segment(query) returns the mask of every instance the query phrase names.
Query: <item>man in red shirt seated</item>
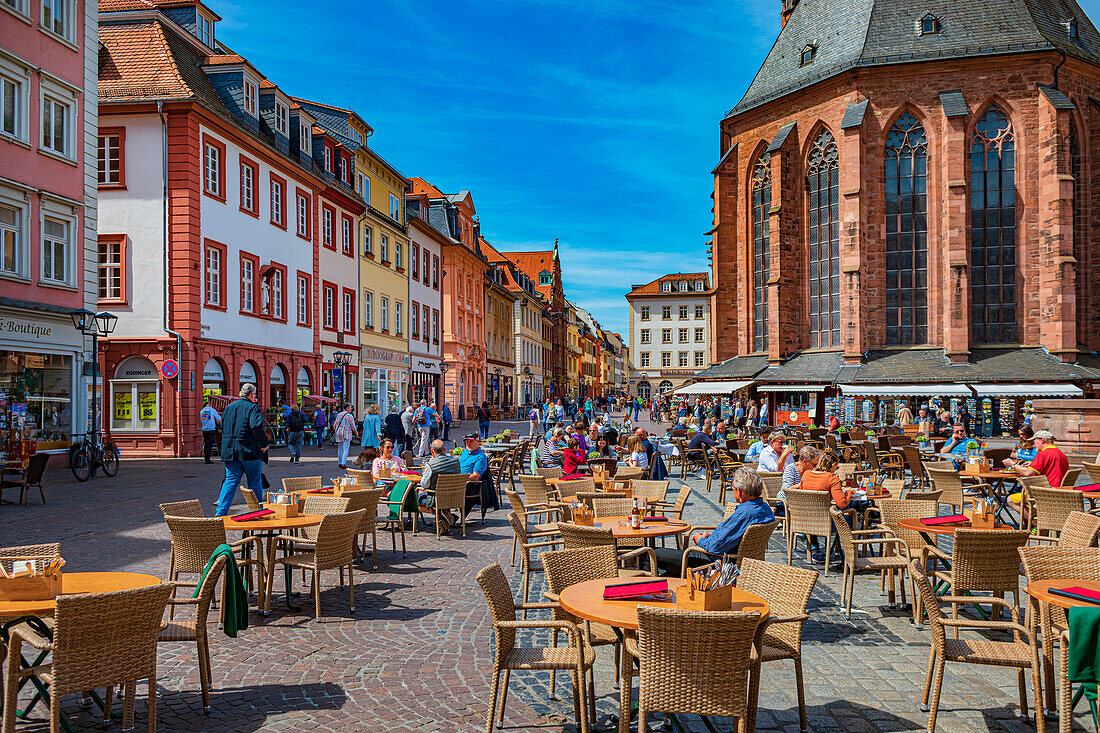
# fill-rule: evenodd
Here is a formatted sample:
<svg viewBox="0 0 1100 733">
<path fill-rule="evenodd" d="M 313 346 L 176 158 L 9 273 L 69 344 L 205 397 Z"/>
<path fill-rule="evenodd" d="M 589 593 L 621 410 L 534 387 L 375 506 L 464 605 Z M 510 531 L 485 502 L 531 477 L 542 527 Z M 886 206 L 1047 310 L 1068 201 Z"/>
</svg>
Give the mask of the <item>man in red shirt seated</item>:
<svg viewBox="0 0 1100 733">
<path fill-rule="evenodd" d="M 1007 458 L 1004 462 L 1006 466 L 1014 467 L 1021 476 L 1045 475 L 1052 487 L 1058 487 L 1062 485 L 1063 478 L 1069 467 L 1066 455 L 1055 445 L 1052 433 L 1046 430 L 1040 430 L 1033 435 L 1033 444 L 1039 450 L 1036 456 L 1027 466 L 1021 465 L 1016 461 Z"/>
</svg>

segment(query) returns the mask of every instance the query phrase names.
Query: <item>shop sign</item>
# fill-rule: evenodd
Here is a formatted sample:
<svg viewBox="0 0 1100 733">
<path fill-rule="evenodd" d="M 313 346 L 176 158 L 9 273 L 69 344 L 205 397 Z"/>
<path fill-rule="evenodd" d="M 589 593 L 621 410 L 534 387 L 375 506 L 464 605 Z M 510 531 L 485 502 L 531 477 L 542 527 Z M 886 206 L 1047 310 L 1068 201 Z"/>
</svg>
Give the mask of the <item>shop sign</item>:
<svg viewBox="0 0 1100 733">
<path fill-rule="evenodd" d="M 138 396 L 140 414 L 139 419 L 143 421 L 147 421 L 156 420 L 157 415 L 156 404 L 157 397 L 155 392 L 141 392 Z"/>
<path fill-rule="evenodd" d="M 114 375 L 115 379 L 156 379 L 158 373 L 151 361 L 144 357 L 138 356 L 133 356 L 123 360 L 116 368 Z"/>
<path fill-rule="evenodd" d="M 131 392 L 120 392 L 116 393 L 114 397 L 115 415 L 115 420 L 129 422 L 132 418 L 132 396 Z"/>
<path fill-rule="evenodd" d="M 242 366 L 239 373 L 239 382 L 242 384 L 250 383 L 255 385 L 257 382 L 256 372 L 251 363 L 246 361 Z"/>
<path fill-rule="evenodd" d="M 404 366 L 408 366 L 410 362 L 409 354 L 390 350 L 367 347 L 360 348 L 360 359 L 366 361 L 382 362 Z"/>
<path fill-rule="evenodd" d="M 278 365 L 273 367 L 270 377 L 270 384 L 273 386 L 284 386 L 286 382 L 285 374 L 282 368 Z"/>
<path fill-rule="evenodd" d="M 438 361 L 414 355 L 412 355 L 412 370 L 415 371 L 436 374 L 440 374 L 441 372 Z"/>
<path fill-rule="evenodd" d="M 343 370 L 339 368 L 333 368 L 331 371 L 332 389 L 333 393 L 343 393 L 344 386 L 343 375 Z"/>
<path fill-rule="evenodd" d="M 297 377 L 297 387 L 309 389 L 311 387 L 311 383 L 309 373 L 305 367 L 300 367 Z"/>
<path fill-rule="evenodd" d="M 204 365 L 203 376 L 203 380 L 211 382 L 225 382 L 224 372 L 219 362 L 215 359 L 211 359 Z"/>
</svg>

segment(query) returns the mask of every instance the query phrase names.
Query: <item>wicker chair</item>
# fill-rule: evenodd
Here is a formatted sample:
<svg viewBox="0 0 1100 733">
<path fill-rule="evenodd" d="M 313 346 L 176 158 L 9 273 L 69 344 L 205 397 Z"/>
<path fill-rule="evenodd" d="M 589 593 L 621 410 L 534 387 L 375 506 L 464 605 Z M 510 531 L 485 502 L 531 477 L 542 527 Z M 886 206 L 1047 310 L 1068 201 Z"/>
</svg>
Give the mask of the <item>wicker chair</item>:
<svg viewBox="0 0 1100 733">
<path fill-rule="evenodd" d="M 495 642 L 494 664 L 489 708 L 486 724 L 486 733 L 492 732 L 494 722 L 499 718 L 503 720 L 510 670 L 538 671 L 547 670 L 567 670 L 572 673 L 574 712 L 581 733 L 589 733 L 587 676 L 596 655 L 591 646 L 583 644 L 580 632 L 575 624 L 564 620 L 516 620 L 516 610 L 529 610 L 553 608 L 556 604 L 524 602 L 516 606 L 508 582 L 499 564 L 495 563 L 482 569 L 476 576 L 485 596 L 493 622 Z M 516 647 L 516 629 L 548 629 L 566 632 L 570 641 L 569 647 Z M 499 712 L 497 703 L 498 693 L 500 697 Z"/>
<path fill-rule="evenodd" d="M 761 620 L 759 612 L 708 612 L 640 606 L 638 610 L 639 627 L 637 641 L 627 640 L 628 649 L 636 650 L 639 661 L 639 697 L 638 730 L 646 730 L 648 713 L 663 711 L 738 718 L 738 730 L 747 730 L 755 716 L 755 708 L 750 708 L 749 669 L 753 666 L 754 642 Z"/>
<path fill-rule="evenodd" d="M 927 499 L 881 499 L 877 501 L 880 511 L 880 529 L 885 531 L 885 536 L 897 538 L 903 540 L 908 548 L 911 559 L 919 557 L 927 543 L 919 531 L 900 528 L 899 520 L 935 516 L 938 511 L 938 493 L 935 498 Z M 889 578 L 891 594 L 893 591 L 895 574 L 894 570 L 886 570 L 883 579 L 883 585 Z M 895 545 L 889 544 L 883 547 L 886 554 L 892 553 Z M 916 613 L 917 599 L 914 595 L 914 610 Z"/>
<path fill-rule="evenodd" d="M 367 510 L 325 515 L 317 529 L 315 539 L 279 534 L 276 539 L 285 542 L 292 551 L 298 544 L 306 550 L 299 552 L 292 552 L 284 557 L 276 559 L 268 569 L 268 589 L 272 587 L 275 565 L 280 565 L 312 571 L 312 587 L 315 603 L 315 614 L 318 619 L 321 614 L 320 592 L 321 586 L 321 573 L 326 570 L 347 568 L 348 574 L 348 588 L 351 614 L 355 612 L 354 584 L 354 537 Z M 266 610 L 270 610 L 270 591 L 266 599 Z M 291 588 L 286 589 L 289 597 Z"/>
<path fill-rule="evenodd" d="M 1100 462 L 1095 463 L 1082 461 L 1081 464 L 1089 477 L 1089 480 L 1093 483 L 1100 483 Z"/>
<path fill-rule="evenodd" d="M 252 489 L 243 486 L 239 488 L 246 502 L 246 505 L 249 511 L 257 511 L 263 508 L 255 493 Z"/>
<path fill-rule="evenodd" d="M 706 484 L 707 494 L 711 491 L 715 481 L 719 483 L 718 503 L 725 504 L 727 491 L 732 488 L 732 477 L 737 468 L 743 465 L 721 454 L 713 455 L 704 452 Z"/>
<path fill-rule="evenodd" d="M 933 556 L 951 562 L 951 569 L 934 570 L 932 577 L 950 585 L 952 596 L 957 598 L 974 591 L 991 591 L 996 598 L 982 597 L 971 597 L 960 602 L 967 603 L 986 603 L 1000 598 L 1000 603 L 993 603 L 993 619 L 998 619 L 1000 606 L 1005 605 L 1004 597 L 1007 592 L 1013 592 L 1015 607 L 1020 605 L 1018 548 L 1025 546 L 1028 542 L 1029 534 L 1027 530 L 1011 530 L 991 531 L 979 529 L 960 528 L 955 531 L 952 554 L 948 555 L 932 545 L 926 545 L 922 551 L 922 566 L 927 568 L 927 558 Z M 952 601 L 953 618 L 958 618 L 958 601 Z"/>
<path fill-rule="evenodd" d="M 0 549 L 0 565 L 9 575 L 13 573 L 13 560 L 33 557 L 60 558 L 60 543 L 45 543 L 40 544 L 4 547 Z"/>
<path fill-rule="evenodd" d="M 809 538 L 813 536 L 826 538 L 824 575 L 828 575 L 829 559 L 833 542 L 829 510 L 833 506 L 830 492 L 789 489 L 785 492 L 787 555 L 787 564 L 791 566 L 796 536 L 801 534 L 807 537 L 807 556 L 809 556 Z"/>
<path fill-rule="evenodd" d="M 942 490 L 940 503 L 951 505 L 954 512 L 961 512 L 965 507 L 965 503 L 968 499 L 964 495 L 963 479 L 953 465 L 949 467 L 941 467 L 930 464 L 925 464 L 925 469 L 934 490 Z M 973 490 L 984 486 L 987 493 L 991 494 L 992 490 L 987 484 L 970 485 L 966 488 Z"/>
<path fill-rule="evenodd" d="M 623 482 L 646 479 L 648 470 L 637 467 L 625 466 L 619 468 L 615 476 L 616 482 Z"/>
<path fill-rule="evenodd" d="M 858 570 L 887 571 L 897 571 L 899 575 L 902 604 L 906 602 L 905 585 L 903 575 L 911 559 L 908 546 L 903 539 L 890 536 L 882 530 L 851 530 L 844 515 L 834 507 L 829 507 L 830 515 L 844 555 L 844 565 L 842 581 L 842 603 L 846 602 L 846 617 L 851 618 L 851 609 L 854 592 L 854 577 Z M 872 546 L 880 543 L 884 549 L 881 556 L 869 556 L 859 557 L 857 548 Z M 889 601 L 892 606 L 895 602 L 893 586 L 891 581 Z M 885 546 L 892 546 L 890 554 L 885 551 Z"/>
<path fill-rule="evenodd" d="M 739 563 L 746 559 L 764 560 L 770 539 L 774 531 L 779 524 L 778 519 L 770 522 L 750 525 L 745 531 L 738 546 L 738 552 L 725 554 L 723 558 Z M 713 557 L 702 548 L 692 544 L 683 552 L 679 577 L 686 578 L 689 567 L 689 555 L 694 552 L 709 557 Z M 699 527 L 693 527 L 693 531 L 705 528 Z"/>
<path fill-rule="evenodd" d="M 452 510 L 458 512 L 462 526 L 463 536 L 466 537 L 466 491 L 469 480 L 469 474 L 441 474 L 435 478 L 435 500 L 436 538 L 440 539 L 442 526 L 445 521 L 444 517 Z"/>
<path fill-rule="evenodd" d="M 352 511 L 365 510 L 366 512 L 356 532 L 354 540 L 357 554 L 361 557 L 365 554 L 365 537 L 369 534 L 372 539 L 372 569 L 377 567 L 376 559 L 377 529 L 377 508 L 378 502 L 384 490 L 382 489 L 367 488 L 351 491 L 345 491 L 342 497 L 350 499 L 346 511 Z M 364 543 L 360 546 L 358 540 L 360 536 L 364 537 Z"/>
<path fill-rule="evenodd" d="M 561 478 L 563 475 L 563 469 L 559 466 L 544 467 L 540 466 L 535 468 L 536 475 L 545 478 Z"/>
<path fill-rule="evenodd" d="M 25 624 L 14 625 L 10 630 L 2 730 L 14 733 L 19 689 L 27 678 L 36 676 L 49 686 L 50 732 L 61 732 L 61 696 L 106 687 L 105 719 L 109 720 L 114 684 L 124 688 L 123 729 L 133 730 L 136 684 L 140 679 L 148 682 L 148 724 L 150 733 L 156 732 L 156 644 L 166 604 L 172 588 L 168 583 L 138 589 L 96 594 L 60 595 L 55 601 L 53 636 L 52 643 Z M 39 651 L 53 654 L 49 663 L 23 668 L 21 648 L 24 642 Z"/>
<path fill-rule="evenodd" d="M 1062 487 L 1072 487 L 1076 485 L 1076 483 L 1080 476 L 1081 472 L 1081 468 L 1068 468 L 1063 477 L 1061 484 Z"/>
<path fill-rule="evenodd" d="M 1098 543 L 1098 534 L 1100 534 L 1100 516 L 1081 512 L 1072 512 L 1066 519 L 1059 536 L 1059 547 L 1096 547 Z"/>
<path fill-rule="evenodd" d="M 920 453 L 919 447 L 915 445 L 907 445 L 902 447 L 902 451 L 908 468 L 910 473 L 910 489 L 923 488 L 926 486 L 926 478 Z"/>
<path fill-rule="evenodd" d="M 613 548 L 603 546 L 570 550 L 545 551 L 541 556 L 545 570 L 545 576 L 548 590 L 543 596 L 556 604 L 564 588 L 591 580 L 618 578 L 617 556 Z M 559 607 L 552 609 L 552 619 L 569 621 L 580 628 L 586 644 L 591 647 L 614 646 L 615 680 L 619 678 L 620 638 L 613 628 L 605 624 L 580 619 L 566 612 Z M 551 671 L 551 699 L 555 698 L 556 672 Z M 552 646 L 557 646 L 558 630 L 551 631 Z M 593 675 L 588 681 L 593 694 L 590 699 L 594 700 L 595 684 Z M 593 720 L 595 713 L 592 708 L 590 715 Z"/>
<path fill-rule="evenodd" d="M 593 493 L 597 491 L 595 482 L 590 478 L 582 478 L 580 479 L 566 480 L 558 481 L 555 486 L 555 490 L 559 497 L 564 497 L 578 494 L 579 493 Z"/>
<path fill-rule="evenodd" d="M 356 478 L 358 486 L 361 488 L 371 488 L 375 486 L 376 482 L 371 471 L 347 468 L 346 471 L 349 476 Z"/>
<path fill-rule="evenodd" d="M 170 516 L 200 518 L 205 516 L 200 500 L 196 499 L 173 502 L 161 503 L 159 507 L 165 517 Z"/>
<path fill-rule="evenodd" d="M 535 573 L 544 572 L 540 554 L 543 548 L 556 548 L 563 545 L 564 539 L 555 536 L 547 539 L 529 537 L 524 521 L 516 512 L 512 510 L 508 515 L 508 521 L 512 526 L 520 551 L 521 567 L 524 577 L 522 596 L 522 601 L 525 605 L 528 600 L 531 574 Z"/>
<path fill-rule="evenodd" d="M 872 443 L 868 442 L 865 444 L 865 454 L 869 468 L 877 475 L 884 475 L 890 478 L 899 478 L 905 480 L 905 463 L 903 457 L 892 451 L 877 451 Z"/>
<path fill-rule="evenodd" d="M 631 482 L 631 489 L 632 495 L 645 497 L 655 499 L 659 502 L 664 502 L 668 491 L 669 481 L 665 480 L 656 481 L 654 480 L 635 480 Z"/>
<path fill-rule="evenodd" d="M 49 453 L 36 453 L 29 458 L 26 468 L 8 468 L 0 469 L 0 496 L 4 488 L 19 488 L 20 492 L 19 500 L 26 508 L 28 504 L 30 489 L 35 488 L 39 489 L 43 504 L 46 503 L 43 484 L 43 477 L 50 457 Z M 13 476 L 14 480 L 6 478 L 9 475 Z"/>
<path fill-rule="evenodd" d="M 920 491 L 915 491 L 911 490 L 904 495 L 904 500 L 921 501 L 932 501 L 936 503 L 936 507 L 933 509 L 932 516 L 938 512 L 938 505 L 942 497 L 942 490 Z"/>
<path fill-rule="evenodd" d="M 1022 714 L 1027 716 L 1027 705 L 1024 671 L 1030 668 L 1035 695 L 1035 720 L 1039 733 L 1045 733 L 1039 655 L 1034 632 L 1020 624 L 1018 611 L 1014 606 L 999 598 L 985 599 L 994 603 L 995 607 L 1007 607 L 1013 621 L 986 621 L 943 617 L 938 601 L 950 602 L 954 605 L 972 602 L 971 598 L 956 596 L 937 598 L 917 561 L 912 561 L 909 570 L 922 606 L 926 608 L 933 633 L 929 661 L 922 697 L 922 710 L 929 710 L 927 733 L 934 733 L 936 724 L 945 663 L 949 661 L 1017 668 Z M 957 638 L 958 629 L 989 629 L 1013 632 L 1013 642 L 989 641 L 984 638 L 972 639 L 947 638 L 944 630 L 953 627 Z"/>
<path fill-rule="evenodd" d="M 992 468 L 997 469 L 1003 468 L 1003 461 L 1011 456 L 1012 448 L 989 448 L 983 451 L 985 457 L 991 461 Z"/>
<path fill-rule="evenodd" d="M 765 493 L 764 498 L 770 505 L 772 499 L 777 496 L 782 489 L 782 472 L 756 471 L 764 485 Z"/>
<path fill-rule="evenodd" d="M 682 520 L 684 511 L 692 493 L 692 486 L 683 483 L 677 491 L 674 502 L 660 501 L 655 504 L 655 511 L 670 517 L 675 520 Z"/>
<path fill-rule="evenodd" d="M 256 548 L 256 559 L 248 556 L 237 559 L 237 566 L 250 572 L 253 567 L 257 570 L 258 588 L 258 608 L 265 608 L 266 597 L 265 570 L 260 540 L 256 537 L 246 537 L 233 542 L 228 541 L 223 517 L 190 517 L 166 516 L 165 520 L 171 536 L 171 550 L 167 580 L 173 584 L 171 596 L 174 600 L 176 587 L 183 586 L 195 587 L 196 581 L 187 582 L 179 581 L 180 574 L 202 574 L 211 556 L 220 545 L 227 544 L 233 549 Z M 169 619 L 174 617 L 175 603 L 169 606 Z"/>
<path fill-rule="evenodd" d="M 209 694 L 212 674 L 207 622 L 210 607 L 218 581 L 224 570 L 227 561 L 224 555 L 218 555 L 198 589 L 197 597 L 181 599 L 170 598 L 168 603 L 173 606 L 193 606 L 195 611 L 193 617 L 184 621 L 170 621 L 159 631 L 158 642 L 195 642 L 197 646 L 197 655 L 202 703 L 204 713 L 209 712 L 210 708 Z"/>
<path fill-rule="evenodd" d="M 758 559 L 746 558 L 741 562 L 741 570 L 737 583 L 739 589 L 754 593 L 769 603 L 770 611 L 760 643 L 760 663 L 767 663 L 789 659 L 793 661 L 799 708 L 800 729 L 805 732 L 808 728 L 804 691 L 801 648 L 802 640 L 802 624 L 808 619 L 807 608 L 811 594 L 819 576 L 816 571 L 766 562 Z"/>
<path fill-rule="evenodd" d="M 314 489 L 319 489 L 323 487 L 323 478 L 320 476 L 305 476 L 301 477 L 290 477 L 282 479 L 283 493 L 313 490 Z"/>
<path fill-rule="evenodd" d="M 1028 498 L 1031 509 L 1027 528 L 1036 530 L 1035 540 L 1044 539 L 1054 543 L 1071 512 L 1085 512 L 1084 494 L 1078 490 L 1059 488 L 1044 488 L 1033 486 L 1028 489 Z"/>
<path fill-rule="evenodd" d="M 592 504 L 594 515 L 596 519 L 607 517 L 627 515 L 631 513 L 633 505 L 633 499 L 624 497 L 601 497 L 592 499 Z"/>
<path fill-rule="evenodd" d="M 508 499 L 513 511 L 524 520 L 527 530 L 528 537 L 545 537 L 559 534 L 558 525 L 561 520 L 561 509 L 529 511 L 525 508 L 521 495 L 514 491 L 505 490 L 505 494 Z M 530 525 L 530 517 L 542 518 L 548 515 L 558 520 Z M 514 537 L 511 561 L 514 566 L 518 542 L 518 537 Z"/>
<path fill-rule="evenodd" d="M 611 528 L 577 526 L 563 521 L 559 527 L 565 549 L 569 550 L 600 546 L 607 546 L 616 548 L 619 561 L 621 565 L 628 561 L 633 561 L 637 562 L 639 557 L 647 557 L 649 564 L 650 572 L 637 569 L 620 568 L 619 573 L 620 577 L 631 577 L 656 574 L 656 554 L 653 548 L 647 547 L 639 547 L 620 552 Z"/>
<path fill-rule="evenodd" d="M 600 468 L 605 469 L 610 476 L 614 477 L 618 469 L 618 460 L 615 458 L 598 458 L 596 459 L 589 459 L 588 464 L 593 470 Z"/>
<path fill-rule="evenodd" d="M 545 477 L 521 475 L 520 480 L 523 490 L 526 508 L 530 511 L 544 508 L 548 509 L 554 506 L 554 501 L 559 494 L 549 489 Z"/>
</svg>

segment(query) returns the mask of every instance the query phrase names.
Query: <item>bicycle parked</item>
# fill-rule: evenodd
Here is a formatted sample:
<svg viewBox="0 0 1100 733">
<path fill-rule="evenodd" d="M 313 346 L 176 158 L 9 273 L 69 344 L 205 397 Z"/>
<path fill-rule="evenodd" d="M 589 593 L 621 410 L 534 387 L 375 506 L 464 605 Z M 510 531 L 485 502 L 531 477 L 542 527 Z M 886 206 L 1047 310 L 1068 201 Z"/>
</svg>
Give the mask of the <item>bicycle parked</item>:
<svg viewBox="0 0 1100 733">
<path fill-rule="evenodd" d="M 112 442 L 99 443 L 97 434 L 84 433 L 79 436 L 81 440 L 70 448 L 70 467 L 75 478 L 79 481 L 84 482 L 90 480 L 97 468 L 102 468 L 104 474 L 110 477 L 116 476 L 119 470 L 120 462 L 120 451 Z"/>
</svg>

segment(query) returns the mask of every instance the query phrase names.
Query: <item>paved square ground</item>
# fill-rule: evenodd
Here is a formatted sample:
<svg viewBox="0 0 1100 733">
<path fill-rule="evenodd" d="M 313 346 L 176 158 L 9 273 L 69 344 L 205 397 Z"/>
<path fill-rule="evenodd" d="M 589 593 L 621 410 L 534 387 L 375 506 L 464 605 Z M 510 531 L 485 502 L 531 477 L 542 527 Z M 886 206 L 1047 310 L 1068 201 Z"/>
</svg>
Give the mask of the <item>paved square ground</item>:
<svg viewBox="0 0 1100 733">
<path fill-rule="evenodd" d="M 474 576 L 483 566 L 500 561 L 518 594 L 523 574 L 510 567 L 511 532 L 503 509 L 470 523 L 468 536 L 436 538 L 431 531 L 408 537 L 408 557 L 391 552 L 389 538 L 381 534 L 378 570 L 370 571 L 369 561 L 356 572 L 356 612 L 350 613 L 346 589 L 339 589 L 332 571 L 322 586 L 322 618 L 314 619 L 310 602 L 299 612 L 288 611 L 281 577 L 276 577 L 272 613 L 266 619 L 253 612 L 249 629 L 231 640 L 212 626 L 213 684 L 211 713 L 202 715 L 194 645 L 162 644 L 158 664 L 158 723 L 164 731 L 375 731 L 483 731 L 492 665 L 492 634 L 485 603 Z M 861 574 L 856 581 L 856 612 L 849 621 L 839 609 L 840 574 L 838 569 L 818 580 L 804 634 L 805 681 L 811 731 L 922 731 L 927 721 L 918 705 L 928 654 L 929 630 L 917 631 L 904 612 L 887 609 L 875 575 Z M 167 575 L 169 538 L 158 503 L 199 497 L 211 514 L 223 473 L 221 464 L 205 465 L 201 459 L 124 460 L 119 476 L 77 484 L 66 469 L 52 469 L 46 474 L 48 505 L 0 506 L 0 546 L 60 540 L 69 570 L 128 570 Z M 988 667 L 948 666 L 938 731 L 1034 731 L 1020 716 L 1014 672 Z M 559 701 L 547 701 L 549 675 L 516 675 L 509 698 L 504 729 L 531 731 L 573 730 L 568 677 L 558 678 Z M 763 731 L 798 730 L 793 670 L 788 662 L 764 670 L 758 724 Z M 306 449 L 302 464 L 288 464 L 285 450 L 275 451 L 266 472 L 273 484 L 291 475 L 338 475 L 334 449 Z M 618 706 L 609 648 L 597 652 L 598 729 L 613 729 Z M 715 524 L 722 512 L 700 478 L 687 478 L 694 491 L 686 517 L 699 524 Z M 64 706 L 78 728 L 92 729 L 98 720 L 73 697 Z M 17 731 L 46 731 L 45 709 L 40 706 Z M 768 560 L 785 562 L 784 542 L 773 537 Z M 137 730 L 146 725 L 146 698 L 144 687 L 139 688 Z M 697 719 L 687 719 L 690 730 L 705 730 Z M 299 573 L 294 580 L 299 591 L 309 590 Z M 1084 727 L 1087 718 L 1083 704 L 1076 723 Z M 541 580 L 535 581 L 532 599 L 542 592 Z M 660 729 L 658 716 L 651 716 L 650 727 Z"/>
</svg>

